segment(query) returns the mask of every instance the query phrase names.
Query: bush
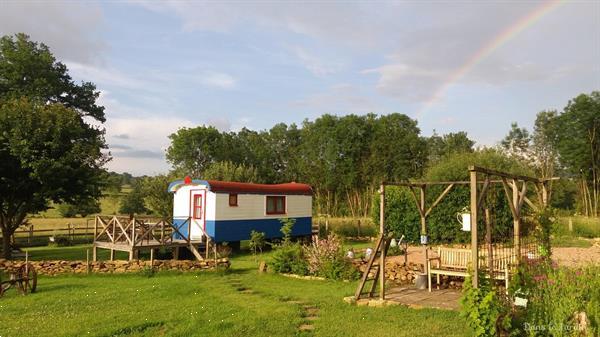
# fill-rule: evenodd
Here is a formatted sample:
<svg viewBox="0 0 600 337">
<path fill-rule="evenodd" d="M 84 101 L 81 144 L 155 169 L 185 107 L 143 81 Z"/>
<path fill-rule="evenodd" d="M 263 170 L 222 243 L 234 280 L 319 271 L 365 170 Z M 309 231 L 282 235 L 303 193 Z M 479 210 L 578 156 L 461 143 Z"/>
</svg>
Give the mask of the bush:
<svg viewBox="0 0 600 337">
<path fill-rule="evenodd" d="M 263 232 L 259 232 L 252 230 L 251 232 L 249 246 L 255 256 L 258 252 L 262 253 L 262 250 L 265 245 L 266 241 L 265 239 L 267 235 Z"/>
<path fill-rule="evenodd" d="M 359 274 L 357 270 L 350 261 L 345 258 L 340 239 L 335 235 L 330 235 L 325 239 L 321 239 L 303 248 L 308 265 L 308 271 L 312 274 L 335 280 L 346 279 L 352 280 L 357 278 Z"/>
<path fill-rule="evenodd" d="M 308 264 L 304 258 L 300 244 L 296 243 L 294 244 L 285 244 L 279 247 L 273 252 L 271 260 L 269 264 L 273 271 L 280 273 L 291 273 L 299 275 L 308 275 Z"/>
<path fill-rule="evenodd" d="M 540 263 L 525 263 L 520 266 L 511 288 L 511 293 L 519 292 L 528 298 L 527 308 L 523 311 L 519 326 L 515 326 L 515 334 L 543 336 L 597 336 L 600 332 L 600 276 L 600 265 L 594 265 L 574 269 L 563 267 L 559 267 L 548 262 Z M 536 330 L 532 331 L 533 326 Z"/>
<path fill-rule="evenodd" d="M 482 272 L 479 277 L 480 283 L 478 288 L 472 288 L 472 281 L 470 276 L 465 279 L 461 301 L 461 316 L 466 319 L 476 336 L 498 336 L 502 330 L 510 330 L 511 324 L 510 307 L 507 303 L 492 285 Z"/>
</svg>

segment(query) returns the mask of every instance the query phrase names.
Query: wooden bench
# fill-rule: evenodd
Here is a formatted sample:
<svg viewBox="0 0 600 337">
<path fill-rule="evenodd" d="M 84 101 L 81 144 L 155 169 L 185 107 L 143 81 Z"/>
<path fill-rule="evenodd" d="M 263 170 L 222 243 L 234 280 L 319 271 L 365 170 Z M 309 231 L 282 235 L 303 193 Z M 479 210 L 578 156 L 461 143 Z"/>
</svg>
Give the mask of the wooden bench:
<svg viewBox="0 0 600 337">
<path fill-rule="evenodd" d="M 468 271 L 469 267 L 472 263 L 472 251 L 468 249 L 441 247 L 437 247 L 437 257 L 430 257 L 427 262 L 428 284 L 429 292 L 432 288 L 432 274 L 436 274 L 438 286 L 440 283 L 440 275 L 465 277 L 469 275 Z M 511 254 L 511 250 L 507 249 L 495 250 L 493 254 L 494 258 L 491 276 L 497 280 L 504 280 L 507 290 L 509 283 L 509 268 L 515 263 L 516 257 Z M 487 259 L 487 251 L 482 250 L 478 253 L 480 257 L 479 262 L 479 267 L 487 269 L 488 260 Z M 435 265 L 431 265 L 435 261 Z"/>
</svg>

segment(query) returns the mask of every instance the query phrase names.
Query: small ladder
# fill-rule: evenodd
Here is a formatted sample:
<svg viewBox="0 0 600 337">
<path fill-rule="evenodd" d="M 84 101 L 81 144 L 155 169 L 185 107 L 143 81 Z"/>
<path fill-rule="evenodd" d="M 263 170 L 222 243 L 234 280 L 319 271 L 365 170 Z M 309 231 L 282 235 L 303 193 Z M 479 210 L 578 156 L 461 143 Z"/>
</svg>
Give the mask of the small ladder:
<svg viewBox="0 0 600 337">
<path fill-rule="evenodd" d="M 381 234 L 377 242 L 376 247 L 369 259 L 366 267 L 354 296 L 356 300 L 360 299 L 361 295 L 363 295 L 363 291 L 367 282 L 368 281 L 372 281 L 368 294 L 368 297 L 373 297 L 380 275 L 380 264 L 374 262 L 381 256 L 382 250 L 386 256 L 390 245 L 391 239 L 385 237 L 385 234 Z M 369 275 L 373 270 L 375 273 L 374 277 L 370 278 L 369 279 Z"/>
</svg>

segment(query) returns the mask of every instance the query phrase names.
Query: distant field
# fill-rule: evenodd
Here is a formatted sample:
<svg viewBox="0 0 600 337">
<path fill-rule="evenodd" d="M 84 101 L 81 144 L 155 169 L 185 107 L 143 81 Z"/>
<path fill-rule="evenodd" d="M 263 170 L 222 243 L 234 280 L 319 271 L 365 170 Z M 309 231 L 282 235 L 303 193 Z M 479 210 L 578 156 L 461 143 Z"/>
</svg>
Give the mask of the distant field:
<svg viewBox="0 0 600 337">
<path fill-rule="evenodd" d="M 560 217 L 554 229 L 555 234 L 558 235 L 571 236 L 587 238 L 600 238 L 600 218 L 587 217 L 581 216 L 572 216 L 570 217 Z M 571 229 L 569 229 L 569 220 L 571 220 Z"/>
</svg>

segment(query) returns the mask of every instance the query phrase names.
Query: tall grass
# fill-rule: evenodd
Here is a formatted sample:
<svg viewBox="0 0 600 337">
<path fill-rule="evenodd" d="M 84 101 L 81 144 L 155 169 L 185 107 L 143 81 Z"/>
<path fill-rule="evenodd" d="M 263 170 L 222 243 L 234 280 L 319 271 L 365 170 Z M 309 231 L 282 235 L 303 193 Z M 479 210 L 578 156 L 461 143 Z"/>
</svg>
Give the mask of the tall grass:
<svg viewBox="0 0 600 337">
<path fill-rule="evenodd" d="M 563 217 L 559 218 L 554 228 L 554 234 L 558 236 L 571 236 L 587 238 L 600 238 L 600 218 L 596 218 L 580 216 L 574 216 L 570 217 Z M 569 221 L 571 221 L 571 229 L 569 226 Z"/>
</svg>

